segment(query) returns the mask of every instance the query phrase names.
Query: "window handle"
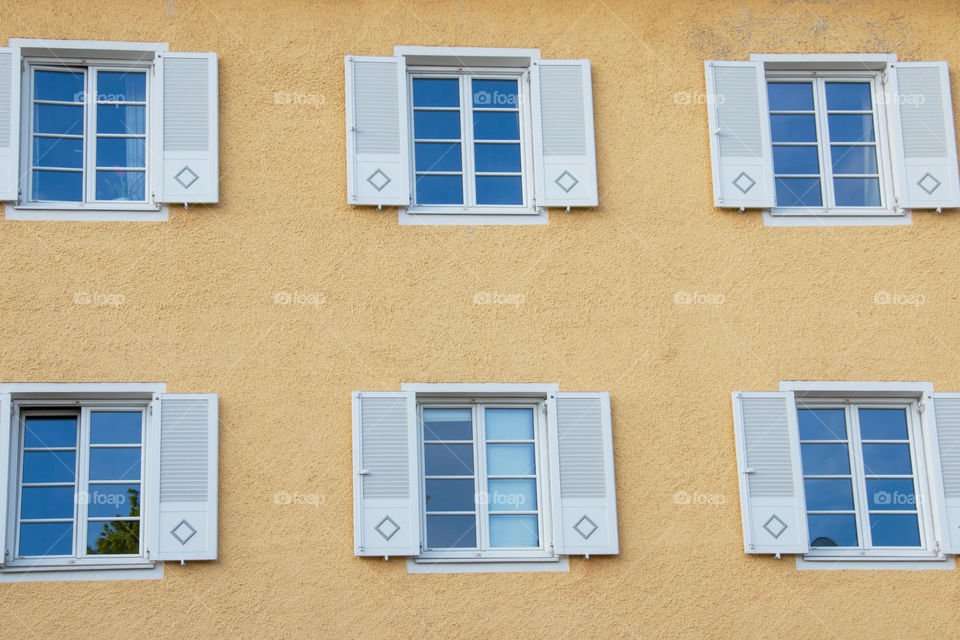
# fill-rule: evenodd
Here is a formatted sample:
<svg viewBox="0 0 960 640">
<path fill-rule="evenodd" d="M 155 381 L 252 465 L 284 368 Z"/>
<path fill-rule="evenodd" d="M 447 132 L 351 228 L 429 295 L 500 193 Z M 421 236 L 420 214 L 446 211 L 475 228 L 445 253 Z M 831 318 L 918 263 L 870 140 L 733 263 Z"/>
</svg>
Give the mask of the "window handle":
<svg viewBox="0 0 960 640">
<path fill-rule="evenodd" d="M 357 472 L 358 475 L 363 476 L 369 475 L 370 471 L 366 469 L 362 469 Z"/>
<path fill-rule="evenodd" d="M 751 474 L 755 473 L 755 470 L 752 468 L 748 468 L 742 473 L 747 474 Z"/>
</svg>

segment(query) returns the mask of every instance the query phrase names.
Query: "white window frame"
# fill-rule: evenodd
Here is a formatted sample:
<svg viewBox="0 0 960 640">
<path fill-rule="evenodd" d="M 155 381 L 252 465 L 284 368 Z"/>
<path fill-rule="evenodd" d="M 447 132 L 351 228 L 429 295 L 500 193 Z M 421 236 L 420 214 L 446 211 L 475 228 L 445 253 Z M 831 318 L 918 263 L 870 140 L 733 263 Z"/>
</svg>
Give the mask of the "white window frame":
<svg viewBox="0 0 960 640">
<path fill-rule="evenodd" d="M 0 526 L 6 526 L 6 549 L 0 550 L 7 560 L 0 572 L 0 582 L 32 580 L 81 580 L 156 579 L 162 577 L 163 562 L 150 560 L 151 551 L 158 548 L 154 533 L 155 521 L 159 514 L 159 469 L 151 464 L 149 451 L 159 446 L 158 420 L 160 395 L 166 392 L 165 383 L 0 383 L 0 393 L 11 393 L 11 430 L 9 446 L 9 475 L 0 479 L 0 490 L 7 492 L 7 513 L 0 515 Z M 136 406 L 144 410 L 144 436 L 141 443 L 141 480 L 140 509 L 141 553 L 136 556 L 66 556 L 51 558 L 17 558 L 20 481 L 20 463 L 22 452 L 22 412 L 46 407 L 69 408 L 78 414 L 83 410 L 111 408 L 120 410 Z M 78 467 L 77 491 L 86 484 L 80 474 L 82 470 Z M 77 528 L 81 527 L 81 518 L 77 514 L 75 521 Z M 89 444 L 78 440 L 78 448 Z"/>
<path fill-rule="evenodd" d="M 477 485 L 487 486 L 484 420 L 482 415 L 484 408 L 532 408 L 534 417 L 534 445 L 536 470 L 537 512 L 540 547 L 522 548 L 489 548 L 489 505 L 476 500 L 476 531 L 477 547 L 429 550 L 425 548 L 418 557 L 419 560 L 472 560 L 491 561 L 555 559 L 555 555 L 552 551 L 552 519 L 546 519 L 552 511 L 550 500 L 547 445 L 547 428 L 545 408 L 545 399 L 501 398 L 478 399 L 456 398 L 425 398 L 417 400 L 417 424 L 420 459 L 424 459 L 423 412 L 424 408 L 470 408 L 473 427 L 473 446 L 475 493 L 487 494 L 486 489 L 476 491 Z M 422 464 L 419 470 L 420 488 L 419 498 L 422 536 L 427 541 L 425 471 Z"/>
<path fill-rule="evenodd" d="M 796 398 L 795 410 L 811 407 L 866 405 L 908 407 L 908 431 L 914 467 L 917 505 L 922 548 L 865 548 L 865 540 L 859 530 L 868 523 L 861 520 L 861 516 L 866 514 L 866 505 L 859 505 L 856 489 L 855 500 L 860 547 L 837 549 L 812 548 L 805 554 L 797 554 L 797 567 L 802 569 L 821 568 L 878 569 L 939 568 L 935 565 L 953 565 L 953 558 L 942 555 L 936 543 L 938 527 L 943 527 L 937 520 L 936 504 L 938 499 L 932 483 L 933 463 L 930 458 L 930 434 L 935 432 L 935 425 L 930 423 L 929 414 L 922 411 L 922 405 L 933 397 L 933 384 L 924 382 L 853 382 L 831 381 L 781 381 L 779 391 L 794 391 Z M 852 434 L 853 427 L 848 421 L 847 425 L 850 454 L 860 465 L 858 480 L 857 469 L 853 469 L 853 482 L 858 483 L 863 477 L 862 463 L 854 452 L 854 438 L 859 438 L 859 434 Z M 804 518 L 808 510 L 804 503 Z"/>
<path fill-rule="evenodd" d="M 155 194 L 162 178 L 162 164 L 158 157 L 150 158 L 161 149 L 162 131 L 161 83 L 157 77 L 156 53 L 168 51 L 166 43 L 115 42 L 10 38 L 9 46 L 20 48 L 23 59 L 21 70 L 21 95 L 19 200 L 5 206 L 5 218 L 13 220 L 117 221 L 168 221 L 167 205 L 156 202 Z M 32 174 L 32 70 L 37 67 L 85 67 L 86 107 L 84 142 L 85 202 L 30 202 Z M 96 69 L 119 70 L 134 68 L 147 70 L 145 200 L 141 202 L 125 201 L 93 201 L 95 179 L 95 106 L 96 92 L 89 92 L 90 76 Z"/>
</svg>

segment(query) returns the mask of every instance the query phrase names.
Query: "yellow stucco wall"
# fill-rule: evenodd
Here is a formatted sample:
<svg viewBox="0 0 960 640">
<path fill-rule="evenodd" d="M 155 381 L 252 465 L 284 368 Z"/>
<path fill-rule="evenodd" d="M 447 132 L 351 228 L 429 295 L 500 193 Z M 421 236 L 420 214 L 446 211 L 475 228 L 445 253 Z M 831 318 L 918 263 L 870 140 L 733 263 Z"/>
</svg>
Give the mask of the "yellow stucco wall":
<svg viewBox="0 0 960 640">
<path fill-rule="evenodd" d="M 956 1 L 509 2 L 505 1 L 264 2 L 103 0 L 92 2 L 2 2 L 0 36 L 169 42 L 170 50 L 219 52 L 221 204 L 172 209 L 167 223 L 0 222 L 0 378 L 4 381 L 161 381 L 172 391 L 220 393 L 220 561 L 167 566 L 162 581 L 0 584 L 0 637 L 259 636 L 396 637 L 672 637 L 677 635 L 807 637 L 954 635 L 959 621 L 957 572 L 798 572 L 793 561 L 743 555 L 730 391 L 775 389 L 781 379 L 926 380 L 940 390 L 960 390 L 960 328 L 957 323 L 960 220 L 956 211 L 914 214 L 911 227 L 766 228 L 756 212 L 741 214 L 712 208 L 703 59 L 746 59 L 751 52 L 896 52 L 902 60 L 949 60 L 956 104 L 960 104 L 960 13 Z M 408 575 L 404 560 L 357 559 L 352 555 L 351 390 L 397 389 L 402 382 L 486 382 L 557 382 L 563 390 L 609 390 L 612 399 L 621 554 L 615 558 L 571 559 L 569 574 Z M 548 227 L 400 227 L 395 211 L 347 207 L 344 138 L 343 55 L 390 55 L 395 44 L 539 48 L 545 58 L 590 58 L 592 65 L 601 207 L 552 215 Z M 874 304 L 877 291 L 923 295 L 920 306 Z M 473 304 L 480 291 L 524 295 L 519 306 Z M 118 307 L 74 304 L 76 292 L 123 295 Z M 722 496 L 720 506 L 675 504 L 677 491 Z M 675 304 L 677 292 L 721 294 L 723 304 Z M 278 291 L 318 295 L 317 305 L 275 305 Z M 315 95 L 315 105 L 274 104 L 277 91 Z M 318 506 L 274 503 L 283 491 L 317 496 Z"/>
</svg>

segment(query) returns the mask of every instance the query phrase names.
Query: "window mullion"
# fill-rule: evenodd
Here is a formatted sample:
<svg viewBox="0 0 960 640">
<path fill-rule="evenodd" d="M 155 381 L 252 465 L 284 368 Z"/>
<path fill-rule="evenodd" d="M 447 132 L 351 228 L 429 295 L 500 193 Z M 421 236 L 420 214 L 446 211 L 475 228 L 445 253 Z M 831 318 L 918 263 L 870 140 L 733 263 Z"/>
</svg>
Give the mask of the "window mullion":
<svg viewBox="0 0 960 640">
<path fill-rule="evenodd" d="M 85 72 L 86 81 L 85 88 L 84 104 L 87 112 L 85 118 L 83 147 L 84 151 L 84 188 L 83 203 L 96 201 L 95 181 L 96 173 L 95 169 L 96 163 L 96 106 L 97 86 L 98 80 L 96 67 L 89 67 Z"/>
<path fill-rule="evenodd" d="M 869 504 L 866 487 L 865 474 L 862 455 L 862 443 L 856 405 L 851 404 L 847 406 L 847 419 L 851 452 L 852 475 L 855 485 L 855 509 L 857 516 L 857 525 L 860 536 L 860 547 L 866 549 L 872 548 L 872 538 L 870 534 L 869 517 Z"/>
<path fill-rule="evenodd" d="M 817 130 L 820 161 L 821 163 L 822 196 L 825 209 L 829 210 L 835 208 L 835 200 L 833 186 L 833 179 L 826 97 L 825 92 L 825 80 L 821 78 L 814 78 L 813 84 L 815 91 L 815 118 Z"/>
<path fill-rule="evenodd" d="M 472 95 L 472 81 L 469 75 L 460 75 L 461 89 L 461 133 L 462 145 L 464 198 L 465 206 L 471 207 L 476 206 L 474 148 L 473 114 Z"/>
<path fill-rule="evenodd" d="M 486 464 L 486 438 L 483 405 L 478 404 L 473 407 L 474 414 L 475 434 L 477 445 L 475 449 L 475 505 L 477 521 L 477 548 L 481 551 L 488 551 L 490 547 L 489 542 L 489 497 L 487 493 Z"/>
<path fill-rule="evenodd" d="M 90 497 L 89 486 L 89 473 L 90 411 L 89 407 L 82 407 L 79 419 L 80 432 L 78 437 L 77 460 L 76 471 L 77 475 L 75 487 L 76 491 L 75 532 L 75 557 L 84 557 L 86 553 L 86 539 L 87 521 Z"/>
</svg>

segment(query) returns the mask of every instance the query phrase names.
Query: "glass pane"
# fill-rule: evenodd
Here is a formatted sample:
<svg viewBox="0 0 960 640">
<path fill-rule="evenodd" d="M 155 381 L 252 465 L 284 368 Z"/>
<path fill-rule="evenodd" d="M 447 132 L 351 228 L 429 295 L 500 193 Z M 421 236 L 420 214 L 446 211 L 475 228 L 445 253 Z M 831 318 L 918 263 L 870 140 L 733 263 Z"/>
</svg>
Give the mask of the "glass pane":
<svg viewBox="0 0 960 640">
<path fill-rule="evenodd" d="M 100 411 L 93 411 L 90 417 L 90 444 L 141 444 L 142 413 L 138 411 L 112 411 L 108 412 Z"/>
<path fill-rule="evenodd" d="M 523 205 L 522 180 L 521 176 L 478 176 L 476 179 L 477 203 L 481 205 Z"/>
<path fill-rule="evenodd" d="M 83 177 L 81 172 L 69 172 L 33 170 L 32 199 L 39 201 L 62 201 L 77 202 L 82 201 Z"/>
<path fill-rule="evenodd" d="M 798 418 L 800 440 L 846 440 L 846 432 L 845 413 L 843 409 L 798 409 Z"/>
<path fill-rule="evenodd" d="M 96 175 L 96 200 L 110 200 L 143 201 L 145 197 L 145 171 L 105 171 L 97 170 Z"/>
<path fill-rule="evenodd" d="M 539 541 L 537 515 L 491 515 L 490 519 L 490 541 L 491 547 L 539 547 Z"/>
<path fill-rule="evenodd" d="M 831 111 L 838 110 L 854 111 L 859 110 L 868 111 L 872 110 L 870 83 L 826 82 L 826 91 L 827 108 Z"/>
<path fill-rule="evenodd" d="M 474 145 L 476 170 L 480 172 L 521 172 L 521 152 L 519 144 L 486 144 L 478 143 Z"/>
<path fill-rule="evenodd" d="M 474 139 L 479 140 L 519 140 L 519 114 L 515 112 L 474 112 Z"/>
<path fill-rule="evenodd" d="M 833 171 L 837 174 L 872 174 L 878 172 L 876 149 L 872 146 L 855 146 L 833 145 L 831 151 Z"/>
<path fill-rule="evenodd" d="M 804 484 L 807 510 L 812 511 L 847 510 L 854 510 L 854 505 L 852 485 L 849 479 L 808 479 L 804 479 Z"/>
<path fill-rule="evenodd" d="M 868 114 L 853 115 L 849 114 L 832 114 L 827 116 L 831 142 L 874 142 L 873 120 L 872 115 Z"/>
<path fill-rule="evenodd" d="M 413 101 L 414 107 L 459 107 L 459 80 L 455 78 L 414 78 L 413 83 Z"/>
<path fill-rule="evenodd" d="M 842 475 L 850 473 L 849 460 L 846 444 L 801 444 L 802 466 L 804 475 Z"/>
<path fill-rule="evenodd" d="M 75 490 L 73 486 L 63 487 L 23 487 L 21 499 L 21 519 L 48 519 L 63 518 L 72 519 L 74 514 Z"/>
<path fill-rule="evenodd" d="M 416 176 L 416 198 L 418 204 L 463 204 L 462 181 L 461 176 L 427 175 L 429 176 Z"/>
<path fill-rule="evenodd" d="M 534 444 L 530 444 L 493 444 L 487 445 L 487 470 L 490 475 L 536 475 Z"/>
<path fill-rule="evenodd" d="M 90 468 L 89 480 L 140 480 L 140 448 L 91 448 L 89 464 Z"/>
<path fill-rule="evenodd" d="M 74 482 L 75 478 L 76 451 L 27 451 L 23 453 L 24 465 L 22 478 L 24 483 Z"/>
<path fill-rule="evenodd" d="M 814 105 L 812 87 L 812 83 L 780 82 L 767 82 L 769 107 L 770 111 L 814 111 Z"/>
<path fill-rule="evenodd" d="M 913 510 L 917 508 L 917 502 L 915 497 L 913 480 L 907 478 L 901 479 L 885 478 L 883 479 L 867 479 L 866 484 L 868 500 L 868 509 L 873 510 Z"/>
<path fill-rule="evenodd" d="M 876 546 L 893 546 L 920 547 L 920 540 L 917 517 L 915 514 L 870 514 L 870 521 L 872 544 Z"/>
<path fill-rule="evenodd" d="M 774 171 L 778 174 L 819 174 L 819 158 L 817 146 L 773 146 Z"/>
<path fill-rule="evenodd" d="M 97 101 L 141 102 L 146 101 L 146 74 L 142 72 L 114 72 L 102 71 L 97 73 L 98 90 Z"/>
<path fill-rule="evenodd" d="M 908 440 L 906 413 L 904 409 L 872 409 L 860 408 L 858 412 L 862 440 Z"/>
<path fill-rule="evenodd" d="M 460 138 L 460 115 L 458 111 L 414 111 L 414 133 L 416 139 L 433 139 L 456 140 Z"/>
<path fill-rule="evenodd" d="M 455 409 L 423 409 L 424 431 L 424 439 L 429 440 L 473 440 L 472 424 L 472 414 L 471 409 L 457 408 Z"/>
<path fill-rule="evenodd" d="M 817 142 L 815 115 L 809 115 L 771 115 L 771 132 L 773 142 Z"/>
<path fill-rule="evenodd" d="M 865 474 L 870 475 L 912 475 L 912 469 L 909 444 L 862 444 Z"/>
<path fill-rule="evenodd" d="M 145 134 L 145 118 L 146 110 L 144 106 L 97 105 L 97 132 L 112 134 Z"/>
<path fill-rule="evenodd" d="M 33 166 L 69 168 L 83 168 L 83 140 L 73 138 L 54 138 L 34 137 L 33 142 Z"/>
<path fill-rule="evenodd" d="M 491 512 L 510 511 L 533 511 L 537 510 L 536 479 L 490 479 L 488 483 L 488 493 L 487 497 L 488 507 Z"/>
<path fill-rule="evenodd" d="M 427 525 L 427 545 L 429 549 L 450 548 L 476 548 L 476 518 L 472 515 L 428 515 L 426 519 Z"/>
<path fill-rule="evenodd" d="M 425 474 L 429 476 L 472 476 L 474 470 L 473 461 L 473 444 L 431 444 L 424 445 L 425 469 Z"/>
<path fill-rule="evenodd" d="M 473 79 L 472 84 L 472 92 L 473 106 L 480 108 L 518 108 L 517 80 L 491 80 Z"/>
<path fill-rule="evenodd" d="M 96 162 L 98 166 L 111 167 L 145 167 L 145 138 L 97 138 L 97 149 Z"/>
<path fill-rule="evenodd" d="M 76 446 L 77 430 L 77 417 L 27 417 L 25 421 L 25 429 L 24 446 L 28 448 L 41 447 L 72 447 Z"/>
<path fill-rule="evenodd" d="M 487 408 L 485 412 L 485 427 L 487 440 L 534 440 L 533 410 L 529 408 Z"/>
<path fill-rule="evenodd" d="M 83 72 L 34 70 L 34 99 L 68 102 L 83 102 L 84 82 L 84 76 Z"/>
<path fill-rule="evenodd" d="M 834 188 L 837 206 L 864 206 L 879 207 L 881 203 L 879 180 L 875 178 L 834 178 Z"/>
<path fill-rule="evenodd" d="M 427 512 L 446 511 L 475 511 L 475 487 L 473 479 L 427 479 L 425 483 L 426 501 L 426 508 Z"/>
<path fill-rule="evenodd" d="M 34 556 L 67 555 L 71 554 L 73 549 L 73 522 L 65 523 L 22 523 L 20 527 L 19 556 Z"/>
<path fill-rule="evenodd" d="M 461 159 L 461 147 L 459 143 L 423 143 L 417 142 L 415 146 L 415 165 L 416 171 L 460 171 L 462 166 Z"/>
<path fill-rule="evenodd" d="M 807 514 L 810 542 L 811 547 L 850 547 L 858 545 L 858 538 L 856 526 L 856 520 L 854 515 L 823 515 Z"/>
<path fill-rule="evenodd" d="M 89 496 L 87 501 L 89 517 L 136 517 L 140 515 L 140 484 L 96 484 L 89 486 Z"/>
<path fill-rule="evenodd" d="M 822 201 L 820 187 L 820 180 L 816 178 L 776 178 L 776 204 L 780 207 L 805 207 L 822 206 Z"/>
<path fill-rule="evenodd" d="M 40 104 L 34 104 L 34 133 L 43 133 L 81 135 L 84 130 L 83 122 L 84 106 L 75 106 Z"/>
<path fill-rule="evenodd" d="M 139 537 L 140 525 L 139 521 L 92 521 L 87 524 L 87 554 L 107 554 L 114 555 L 139 553 Z"/>
</svg>

